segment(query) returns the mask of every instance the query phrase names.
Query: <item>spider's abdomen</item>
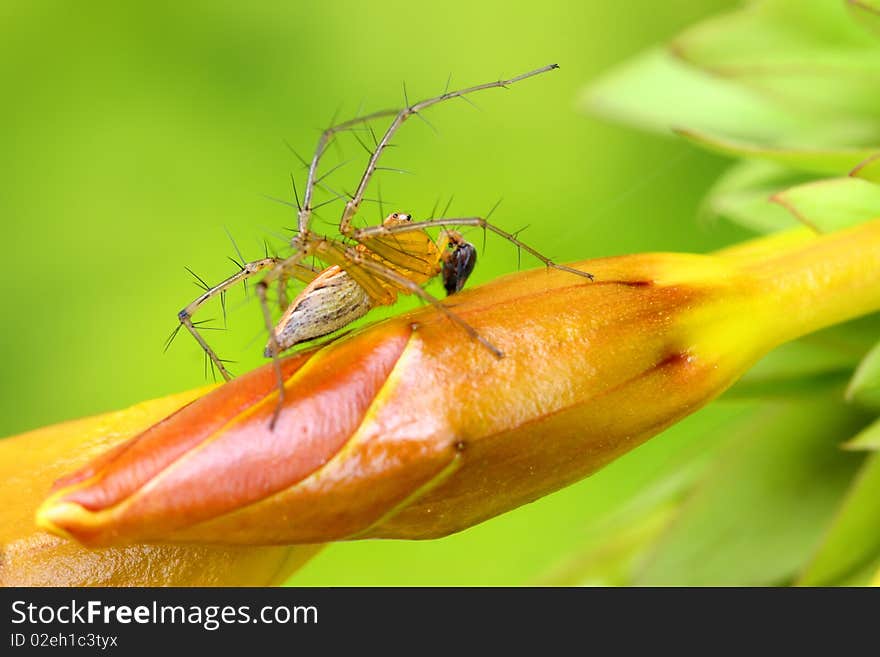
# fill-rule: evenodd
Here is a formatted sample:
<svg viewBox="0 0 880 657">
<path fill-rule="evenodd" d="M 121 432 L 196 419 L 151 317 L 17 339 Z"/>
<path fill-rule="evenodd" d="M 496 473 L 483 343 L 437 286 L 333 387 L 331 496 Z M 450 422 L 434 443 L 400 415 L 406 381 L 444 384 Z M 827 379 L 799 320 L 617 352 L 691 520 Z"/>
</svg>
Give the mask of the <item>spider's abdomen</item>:
<svg viewBox="0 0 880 657">
<path fill-rule="evenodd" d="M 297 297 L 290 305 L 275 328 L 275 337 L 279 352 L 286 350 L 300 343 L 324 336 L 348 325 L 366 314 L 372 307 L 372 302 L 362 287 L 352 279 L 346 271 L 337 266 L 332 266 L 320 273 Z M 267 357 L 272 356 L 269 344 L 263 353 Z"/>
</svg>

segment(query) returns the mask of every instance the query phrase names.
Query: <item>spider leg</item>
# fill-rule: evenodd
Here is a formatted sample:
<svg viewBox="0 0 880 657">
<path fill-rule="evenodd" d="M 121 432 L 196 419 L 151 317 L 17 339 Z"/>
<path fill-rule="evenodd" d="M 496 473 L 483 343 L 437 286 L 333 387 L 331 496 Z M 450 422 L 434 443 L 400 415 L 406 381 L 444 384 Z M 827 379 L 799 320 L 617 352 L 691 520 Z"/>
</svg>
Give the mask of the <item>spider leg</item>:
<svg viewBox="0 0 880 657">
<path fill-rule="evenodd" d="M 271 431 L 274 427 L 277 421 L 284 401 L 285 392 L 284 385 L 284 380 L 279 357 L 279 350 L 275 336 L 274 326 L 266 295 L 268 285 L 265 279 L 256 284 L 257 294 L 259 299 L 267 329 L 269 333 L 269 342 L 272 359 L 277 382 L 278 392 L 278 400 L 269 425 Z"/>
<path fill-rule="evenodd" d="M 207 301 L 226 292 L 229 288 L 254 276 L 267 269 L 274 268 L 280 268 L 279 276 L 293 276 L 308 283 L 314 276 L 312 270 L 297 263 L 289 263 L 284 258 L 269 257 L 258 260 L 244 263 L 239 272 L 207 290 L 178 313 L 178 320 L 191 334 L 223 376 L 224 380 L 229 381 L 232 377 L 220 359 L 201 334 L 192 319 L 195 314 Z"/>
<path fill-rule="evenodd" d="M 383 236 L 435 227 L 464 226 L 476 226 L 495 233 L 514 244 L 518 249 L 522 249 L 542 262 L 548 267 L 571 273 L 592 280 L 594 278 L 592 274 L 558 263 L 545 256 L 532 247 L 518 239 L 516 235 L 508 232 L 492 224 L 480 217 L 464 217 L 460 218 L 444 218 L 434 219 L 395 226 L 373 226 L 354 230 L 351 237 L 360 242 Z"/>
<path fill-rule="evenodd" d="M 285 275 L 283 275 L 278 278 L 277 285 L 277 301 L 279 310 L 283 312 L 289 305 L 290 301 L 289 296 L 287 292 L 289 277 Z"/>
<path fill-rule="evenodd" d="M 374 119 L 396 115 L 398 110 L 382 110 L 333 125 L 323 131 L 320 137 L 312 159 L 309 164 L 308 176 L 301 207 L 298 212 L 298 229 L 300 233 L 304 233 L 308 230 L 312 209 L 312 203 L 315 186 L 320 184 L 323 176 L 319 178 L 317 174 L 320 161 L 333 137 L 338 133 L 348 130 L 355 126 L 365 124 Z"/>
<path fill-rule="evenodd" d="M 486 83 L 450 92 L 446 92 L 438 96 L 420 101 L 411 105 L 407 101 L 407 106 L 397 112 L 392 122 L 376 145 L 358 186 L 352 197 L 346 204 L 340 223 L 340 233 L 349 236 L 353 230 L 352 221 L 363 199 L 368 184 L 377 167 L 378 161 L 393 136 L 407 119 L 425 109 L 441 102 L 455 98 L 464 97 L 469 94 L 486 89 L 504 87 L 559 67 L 555 63 L 505 80 L 500 80 Z"/>
<path fill-rule="evenodd" d="M 291 275 L 307 282 L 311 282 L 317 275 L 316 268 L 300 264 L 302 260 L 312 253 L 314 248 L 311 244 L 307 243 L 290 256 L 279 261 L 277 265 L 266 274 L 256 287 L 267 330 L 269 334 L 269 345 L 278 388 L 278 400 L 269 424 L 270 430 L 274 429 L 283 405 L 285 394 L 283 373 L 281 367 L 279 355 L 280 350 L 275 336 L 274 325 L 266 295 L 269 285 Z"/>
<path fill-rule="evenodd" d="M 277 280 L 278 307 L 281 312 L 284 312 L 290 304 L 290 300 L 288 294 L 288 285 L 290 280 L 293 279 L 309 284 L 317 277 L 320 272 L 316 267 L 298 263 L 286 265 L 282 268 Z"/>
</svg>

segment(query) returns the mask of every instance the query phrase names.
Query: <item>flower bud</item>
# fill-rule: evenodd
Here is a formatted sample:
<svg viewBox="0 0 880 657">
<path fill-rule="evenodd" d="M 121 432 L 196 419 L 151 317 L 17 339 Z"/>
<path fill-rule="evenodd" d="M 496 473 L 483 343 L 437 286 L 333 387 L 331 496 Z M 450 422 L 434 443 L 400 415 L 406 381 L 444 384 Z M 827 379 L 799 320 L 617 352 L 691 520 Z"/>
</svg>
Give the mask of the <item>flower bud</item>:
<svg viewBox="0 0 880 657">
<path fill-rule="evenodd" d="M 123 442 L 206 391 L 196 390 L 139 404 L 123 411 L 67 422 L 0 440 L 0 565 L 0 586 L 228 586 L 281 584 L 314 554 L 318 546 L 278 546 L 136 545 L 89 550 L 76 542 L 39 531 L 33 524 L 34 512 L 53 479 Z"/>
<path fill-rule="evenodd" d="M 542 269 L 509 276 L 449 299 L 449 308 L 505 354 L 500 360 L 432 307 L 387 320 L 330 344 L 284 359 L 285 399 L 274 431 L 268 426 L 278 398 L 271 364 L 208 393 L 59 484 L 39 511 L 38 522 L 45 528 L 93 546 L 155 541 L 242 544 L 304 543 L 365 537 L 432 538 L 458 531 L 540 497 L 587 476 L 718 396 L 771 347 L 811 331 L 880 308 L 880 222 L 818 238 L 805 231 L 766 238 L 712 255 L 646 254 L 599 259 L 574 265 L 595 275 L 594 283 L 558 270 Z"/>
</svg>

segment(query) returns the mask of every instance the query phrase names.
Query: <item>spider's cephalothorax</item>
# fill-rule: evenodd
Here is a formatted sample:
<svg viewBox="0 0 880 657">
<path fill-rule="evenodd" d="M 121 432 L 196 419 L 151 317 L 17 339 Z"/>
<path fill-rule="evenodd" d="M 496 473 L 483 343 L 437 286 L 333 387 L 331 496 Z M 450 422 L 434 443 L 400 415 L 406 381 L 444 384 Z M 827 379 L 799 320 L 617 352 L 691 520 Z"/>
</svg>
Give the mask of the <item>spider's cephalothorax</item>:
<svg viewBox="0 0 880 657">
<path fill-rule="evenodd" d="M 394 303 L 399 294 L 415 294 L 432 305 L 494 356 L 501 358 L 504 353 L 438 299 L 423 289 L 423 285 L 440 274 L 447 294 L 459 293 L 475 266 L 476 250 L 451 227 L 470 226 L 494 232 L 549 266 L 592 280 L 591 274 L 556 263 L 482 217 L 435 218 L 416 222 L 409 214 L 394 213 L 377 226 L 358 228 L 353 223 L 372 176 L 381 168 L 377 165 L 394 134 L 407 119 L 438 103 L 492 88 L 502 88 L 558 67 L 550 65 L 514 77 L 449 92 L 394 110 L 379 111 L 334 125 L 323 132 L 308 167 L 308 175 L 301 203 L 297 196 L 297 232 L 291 243 L 292 254 L 286 257 L 269 257 L 241 264 L 240 272 L 206 291 L 177 314 L 181 326 L 185 326 L 226 380 L 232 378 L 225 366 L 200 333 L 191 318 L 206 301 L 225 292 L 234 285 L 262 272 L 263 276 L 256 286 L 269 336 L 265 354 L 272 357 L 279 386 L 279 398 L 273 425 L 285 394 L 278 355 L 296 344 L 332 333 L 366 314 L 371 308 Z M 365 169 L 353 194 L 349 194 L 338 226 L 339 236 L 317 236 L 310 231 L 314 191 L 324 177 L 318 175 L 319 163 L 333 137 L 341 132 L 367 127 L 375 142 Z M 283 317 L 276 325 L 267 299 L 268 286 L 276 286 Z M 293 278 L 307 285 L 292 303 L 287 304 L 287 285 Z M 370 127 L 372 120 L 393 117 L 385 132 L 377 138 Z M 325 269 L 304 265 L 308 257 L 324 263 Z M 437 241 L 426 230 L 434 228 L 443 229 Z"/>
</svg>

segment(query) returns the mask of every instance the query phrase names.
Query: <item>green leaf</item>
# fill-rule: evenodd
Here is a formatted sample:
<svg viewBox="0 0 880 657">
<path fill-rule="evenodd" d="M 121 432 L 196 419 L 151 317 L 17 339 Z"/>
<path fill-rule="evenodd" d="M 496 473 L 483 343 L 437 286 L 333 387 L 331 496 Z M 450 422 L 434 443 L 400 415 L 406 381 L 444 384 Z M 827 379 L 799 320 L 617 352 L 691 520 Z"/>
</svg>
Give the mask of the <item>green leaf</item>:
<svg viewBox="0 0 880 657">
<path fill-rule="evenodd" d="M 769 399 L 795 399 L 810 396 L 824 396 L 842 390 L 850 375 L 849 369 L 823 372 L 813 372 L 800 376 L 757 376 L 745 377 L 724 394 L 724 399 L 754 400 Z"/>
<path fill-rule="evenodd" d="M 652 50 L 599 78 L 583 95 L 582 106 L 591 111 L 645 128 L 664 131 L 673 128 L 705 148 L 737 157 L 763 159 L 810 173 L 845 175 L 863 161 L 880 153 L 880 42 L 864 31 L 845 10 L 840 0 L 767 0 L 705 22 L 683 33 L 671 45 L 671 52 Z"/>
<path fill-rule="evenodd" d="M 868 426 L 861 431 L 852 439 L 842 445 L 843 448 L 851 450 L 860 450 L 873 451 L 880 450 L 880 418 Z"/>
<path fill-rule="evenodd" d="M 808 395 L 819 395 L 840 394 L 851 375 L 855 360 L 851 354 L 827 345 L 815 344 L 805 340 L 799 340 L 779 347 L 763 358 L 730 389 L 725 394 L 726 399 L 796 398 Z"/>
<path fill-rule="evenodd" d="M 662 48 L 644 53 L 603 75 L 583 91 L 579 104 L 584 109 L 615 120 L 629 123 L 647 130 L 667 132 L 673 127 L 688 126 L 702 131 L 736 134 L 749 138 L 767 140 L 798 134 L 815 125 L 794 108 L 784 108 L 736 84 L 706 73 L 686 64 Z"/>
<path fill-rule="evenodd" d="M 865 462 L 854 481 L 834 519 L 819 549 L 804 571 L 798 583 L 802 585 L 815 586 L 839 584 L 866 566 L 873 566 L 880 557 L 880 454 L 874 454 Z"/>
<path fill-rule="evenodd" d="M 845 578 L 840 580 L 839 586 L 866 586 L 877 587 L 880 583 L 880 558 L 874 562 L 867 564 L 853 572 Z"/>
<path fill-rule="evenodd" d="M 676 514 L 685 496 L 703 476 L 725 444 L 733 437 L 728 424 L 722 424 L 720 429 L 698 437 L 681 448 L 664 453 L 661 466 L 655 475 L 641 486 L 636 494 L 599 521 L 585 528 L 588 537 L 584 544 L 567 556 L 536 583 L 544 585 L 629 585 L 652 544 Z"/>
<path fill-rule="evenodd" d="M 822 233 L 847 228 L 880 216 L 880 186 L 858 178 L 845 177 L 820 180 L 790 188 L 774 195 L 771 200 L 781 205 L 801 222 Z"/>
<path fill-rule="evenodd" d="M 880 0 L 848 0 L 846 4 L 858 21 L 876 33 L 880 35 Z"/>
<path fill-rule="evenodd" d="M 878 342 L 867 354 L 859 364 L 846 391 L 846 398 L 867 408 L 880 410 L 880 342 Z"/>
<path fill-rule="evenodd" d="M 801 571 L 806 560 L 812 555 L 862 459 L 838 449 L 838 442 L 858 429 L 860 422 L 841 405 L 811 402 L 775 405 L 742 426 L 740 434 L 720 455 L 717 461 L 684 505 L 648 560 L 636 583 L 643 585 L 771 585 L 789 582 Z"/>
<path fill-rule="evenodd" d="M 876 183 L 880 183 L 880 154 L 875 154 L 857 165 L 849 175 Z"/>
<path fill-rule="evenodd" d="M 862 119 L 866 131 L 873 131 L 876 137 L 877 117 L 880 113 L 880 43 L 847 13 L 843 0 L 764 0 L 737 11 L 707 20 L 688 30 L 674 40 L 673 50 L 691 64 L 746 85 L 769 96 L 799 107 L 802 112 L 838 121 Z"/>
<path fill-rule="evenodd" d="M 630 583 L 634 569 L 645 551 L 667 526 L 677 510 L 676 503 L 666 502 L 640 517 L 608 534 L 606 540 L 564 562 L 539 581 L 542 586 L 625 586 Z"/>
<path fill-rule="evenodd" d="M 742 158 L 752 158 L 775 162 L 806 172 L 830 174 L 846 174 L 863 161 L 880 153 L 877 147 L 865 148 L 833 147 L 804 147 L 763 144 L 729 138 L 689 129 L 680 129 L 676 131 L 691 141 L 711 151 Z"/>
<path fill-rule="evenodd" d="M 859 365 L 866 353 L 874 347 L 880 334 L 880 313 L 875 313 L 821 330 L 801 339 L 819 345 L 823 345 L 846 352 L 854 370 Z"/>
<path fill-rule="evenodd" d="M 770 197 L 782 190 L 808 180 L 808 176 L 775 163 L 759 161 L 744 161 L 733 165 L 722 175 L 708 193 L 700 210 L 703 219 L 723 218 L 757 233 L 768 233 L 798 226 L 797 220 L 777 204 L 771 202 Z"/>
</svg>

